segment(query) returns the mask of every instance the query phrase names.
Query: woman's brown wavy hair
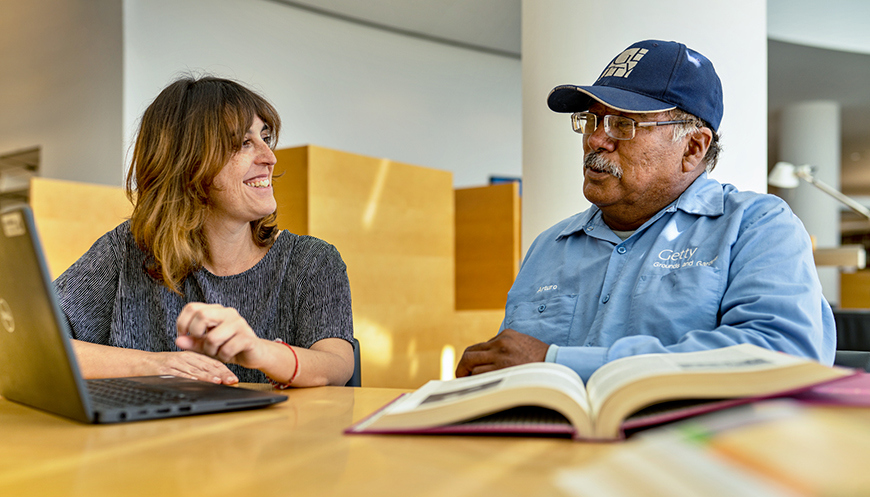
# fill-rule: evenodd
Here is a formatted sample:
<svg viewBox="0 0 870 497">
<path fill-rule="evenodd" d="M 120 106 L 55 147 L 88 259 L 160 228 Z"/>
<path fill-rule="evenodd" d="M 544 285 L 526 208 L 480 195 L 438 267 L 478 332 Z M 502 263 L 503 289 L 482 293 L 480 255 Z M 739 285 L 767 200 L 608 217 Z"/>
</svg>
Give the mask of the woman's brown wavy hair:
<svg viewBox="0 0 870 497">
<path fill-rule="evenodd" d="M 273 148 L 279 139 L 280 119 L 274 107 L 258 94 L 233 81 L 208 76 L 199 78 L 184 77 L 166 87 L 143 114 L 134 148 L 131 167 L 126 180 L 127 197 L 135 204 L 130 223 L 132 233 L 138 245 L 150 255 L 145 270 L 173 292 L 180 294 L 183 280 L 208 259 L 209 249 L 203 228 L 209 209 L 209 192 L 215 177 L 241 147 L 244 137 L 257 115 L 269 126 Z M 276 213 L 251 222 L 254 243 L 265 248 L 272 244 L 276 230 Z"/>
</svg>

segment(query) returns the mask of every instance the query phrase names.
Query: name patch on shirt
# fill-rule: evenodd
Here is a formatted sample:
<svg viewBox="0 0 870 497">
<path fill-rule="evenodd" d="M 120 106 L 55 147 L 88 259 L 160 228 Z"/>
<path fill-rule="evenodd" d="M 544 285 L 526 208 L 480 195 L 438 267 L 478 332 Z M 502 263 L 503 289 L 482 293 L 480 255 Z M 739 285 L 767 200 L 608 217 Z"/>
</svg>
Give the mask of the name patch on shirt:
<svg viewBox="0 0 870 497">
<path fill-rule="evenodd" d="M 547 285 L 549 286 L 545 286 L 539 287 L 536 293 L 538 293 L 555 290 L 558 288 L 558 285 Z"/>
<path fill-rule="evenodd" d="M 657 255 L 658 261 L 652 263 L 654 267 L 669 269 L 677 269 L 682 267 L 703 266 L 710 266 L 718 259 L 718 255 L 709 261 L 696 261 L 694 258 L 699 247 L 693 247 L 681 250 L 665 249 L 660 251 Z"/>
</svg>

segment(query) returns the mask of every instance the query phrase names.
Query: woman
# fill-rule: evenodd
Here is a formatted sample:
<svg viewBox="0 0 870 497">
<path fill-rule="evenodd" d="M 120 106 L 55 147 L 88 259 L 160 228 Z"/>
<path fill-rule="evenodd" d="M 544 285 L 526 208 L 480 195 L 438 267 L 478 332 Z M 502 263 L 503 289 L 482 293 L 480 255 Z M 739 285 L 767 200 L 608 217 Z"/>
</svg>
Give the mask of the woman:
<svg viewBox="0 0 870 497">
<path fill-rule="evenodd" d="M 353 371 L 351 298 L 345 265 L 336 249 L 324 241 L 277 230 L 272 181 L 280 119 L 273 107 L 263 98 L 235 82 L 212 77 L 180 79 L 163 90 L 143 115 L 127 180 L 127 195 L 135 205 L 131 219 L 99 239 L 89 251 L 54 282 L 70 325 L 74 349 L 85 378 L 167 374 L 226 384 L 270 381 L 279 386 L 345 385 Z"/>
</svg>

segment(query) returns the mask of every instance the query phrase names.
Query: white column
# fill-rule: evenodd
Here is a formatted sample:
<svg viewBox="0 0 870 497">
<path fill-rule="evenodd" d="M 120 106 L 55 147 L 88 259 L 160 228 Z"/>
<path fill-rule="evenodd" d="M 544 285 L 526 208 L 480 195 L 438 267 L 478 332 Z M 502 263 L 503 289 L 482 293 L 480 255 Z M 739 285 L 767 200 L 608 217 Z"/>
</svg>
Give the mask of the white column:
<svg viewBox="0 0 870 497">
<path fill-rule="evenodd" d="M 699 3 L 691 0 L 601 2 L 597 0 L 522 0 L 523 159 L 523 252 L 541 231 L 589 206 L 582 193 L 582 148 L 580 136 L 571 131 L 567 115 L 554 113 L 546 106 L 546 97 L 552 88 L 561 84 L 592 84 L 611 59 L 634 42 L 645 39 L 659 39 L 679 41 L 707 56 L 713 63 L 723 83 L 725 110 L 720 130 L 725 150 L 712 176 L 720 181 L 735 184 L 739 189 L 766 192 L 767 158 L 767 68 L 766 1 L 744 0 Z"/>
<path fill-rule="evenodd" d="M 814 175 L 823 182 L 840 191 L 840 108 L 838 103 L 831 101 L 811 101 L 789 105 L 783 109 L 780 121 L 778 158 L 796 165 L 809 164 L 816 168 Z M 815 237 L 818 249 L 840 246 L 840 203 L 812 185 L 803 181 L 796 190 L 783 192 L 784 197 L 811 235 Z M 832 305 L 839 304 L 839 273 L 836 267 L 819 267 L 819 275 L 825 296 Z"/>
</svg>

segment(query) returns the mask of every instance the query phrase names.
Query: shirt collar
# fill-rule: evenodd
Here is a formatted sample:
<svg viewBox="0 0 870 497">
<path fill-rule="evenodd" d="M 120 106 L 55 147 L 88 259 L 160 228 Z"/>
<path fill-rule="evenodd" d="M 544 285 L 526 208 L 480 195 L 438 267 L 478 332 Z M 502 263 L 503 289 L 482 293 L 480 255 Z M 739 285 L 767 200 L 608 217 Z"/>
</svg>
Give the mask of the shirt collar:
<svg viewBox="0 0 870 497">
<path fill-rule="evenodd" d="M 590 208 L 572 217 L 562 231 L 557 235 L 557 239 L 570 236 L 576 233 L 584 231 L 588 227 L 592 227 L 604 224 L 600 214 L 600 209 L 593 205 Z"/>
<path fill-rule="evenodd" d="M 720 183 L 713 179 L 709 178 L 707 172 L 703 172 L 683 193 L 672 205 L 674 207 L 687 213 L 702 216 L 718 216 L 724 214 L 724 194 Z"/>
<path fill-rule="evenodd" d="M 651 221 L 659 218 L 662 212 L 680 210 L 687 213 L 702 216 L 718 216 L 724 214 L 724 194 L 720 184 L 716 180 L 709 178 L 707 172 L 703 172 L 676 200 L 654 216 Z M 606 226 L 602 218 L 600 209 L 593 205 L 589 209 L 574 216 L 556 238 L 568 237 L 579 232 L 593 230 Z"/>
</svg>

